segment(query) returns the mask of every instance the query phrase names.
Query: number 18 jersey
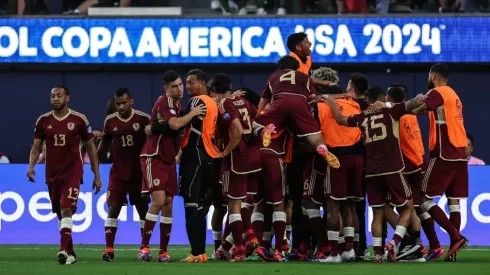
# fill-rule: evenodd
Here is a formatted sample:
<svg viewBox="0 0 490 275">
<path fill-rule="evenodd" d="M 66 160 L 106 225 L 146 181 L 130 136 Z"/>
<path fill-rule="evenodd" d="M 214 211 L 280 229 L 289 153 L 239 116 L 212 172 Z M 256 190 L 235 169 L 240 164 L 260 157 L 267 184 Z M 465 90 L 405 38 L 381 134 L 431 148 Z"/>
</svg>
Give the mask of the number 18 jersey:
<svg viewBox="0 0 490 275">
<path fill-rule="evenodd" d="M 405 108 L 405 103 L 396 104 L 391 108 L 385 108 L 375 112 L 370 112 L 369 108 L 364 112 L 348 117 L 347 122 L 349 127 L 360 127 L 363 139 L 366 146 L 366 177 L 379 176 L 392 174 L 400 172 L 404 169 L 404 164 L 399 143 L 399 119 L 406 113 Z"/>
<path fill-rule="evenodd" d="M 260 155 L 259 148 L 253 135 L 253 120 L 256 116 L 257 109 L 249 102 L 245 99 L 237 96 L 232 97 L 223 99 L 220 103 L 218 107 L 219 112 L 218 117 L 218 125 L 220 138 L 221 138 L 225 147 L 230 143 L 230 138 L 229 129 L 234 119 L 238 119 L 240 122 L 243 129 L 242 137 L 238 145 L 225 160 L 229 159 L 232 171 L 239 174 L 251 173 L 260 170 Z"/>
<path fill-rule="evenodd" d="M 150 124 L 150 116 L 143 112 L 132 109 L 129 117 L 125 119 L 119 116 L 117 112 L 106 117 L 104 125 L 103 139 L 106 144 L 112 141 L 113 162 L 110 173 L 111 178 L 116 178 L 123 181 L 127 181 L 131 178 L 136 178 L 141 174 L 140 163 L 140 154 L 145 143 L 146 139 L 146 135 L 144 131 L 145 127 Z"/>
</svg>

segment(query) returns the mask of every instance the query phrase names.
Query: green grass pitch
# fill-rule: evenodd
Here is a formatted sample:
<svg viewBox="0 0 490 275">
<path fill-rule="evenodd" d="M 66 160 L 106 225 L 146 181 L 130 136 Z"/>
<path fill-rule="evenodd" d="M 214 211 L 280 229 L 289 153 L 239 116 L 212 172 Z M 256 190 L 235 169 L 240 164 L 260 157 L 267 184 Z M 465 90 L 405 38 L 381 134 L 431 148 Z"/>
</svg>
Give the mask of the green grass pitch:
<svg viewBox="0 0 490 275">
<path fill-rule="evenodd" d="M 175 262 L 163 264 L 157 262 L 155 258 L 151 263 L 140 262 L 136 257 L 138 246 L 116 246 L 116 261 L 111 263 L 100 261 L 100 254 L 104 251 L 104 246 L 86 245 L 79 245 L 75 246 L 79 261 L 73 266 L 58 265 L 56 255 L 59 246 L 9 245 L 0 245 L 0 274 L 56 274 L 67 275 L 82 274 L 87 275 L 102 274 L 127 275 L 138 274 L 152 275 L 157 274 L 208 275 L 236 275 L 249 274 L 254 275 L 265 274 L 270 275 L 274 274 L 289 275 L 305 274 L 318 275 L 330 274 L 334 275 L 353 274 L 359 275 L 364 274 L 381 275 L 385 274 L 402 275 L 426 274 L 443 275 L 455 274 L 459 275 L 472 274 L 490 274 L 490 247 L 472 247 L 460 252 L 456 263 L 447 263 L 440 259 L 436 262 L 420 263 L 393 263 L 377 264 L 368 262 L 332 264 L 300 262 L 272 263 L 255 262 L 237 263 L 230 263 L 219 261 L 210 261 L 204 264 L 189 264 L 179 263 L 180 259 L 185 257 L 190 249 L 185 246 L 173 246 L 169 248 L 169 254 Z M 207 246 L 208 256 L 213 247 Z M 154 253 L 158 251 L 155 246 Z"/>
</svg>

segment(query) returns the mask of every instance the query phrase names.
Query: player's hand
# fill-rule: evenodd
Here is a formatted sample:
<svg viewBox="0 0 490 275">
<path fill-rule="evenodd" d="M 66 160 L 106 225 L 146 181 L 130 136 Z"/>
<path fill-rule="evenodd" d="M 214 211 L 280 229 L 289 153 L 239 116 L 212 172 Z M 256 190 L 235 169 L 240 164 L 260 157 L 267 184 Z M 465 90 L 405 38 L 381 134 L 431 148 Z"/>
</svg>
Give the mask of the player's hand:
<svg viewBox="0 0 490 275">
<path fill-rule="evenodd" d="M 203 104 L 200 105 L 191 107 L 191 112 L 194 116 L 198 116 L 202 115 L 207 111 L 207 107 Z"/>
<path fill-rule="evenodd" d="M 426 96 L 423 94 L 417 94 L 415 98 L 418 105 L 419 104 L 423 104 L 425 101 Z"/>
<path fill-rule="evenodd" d="M 246 95 L 246 91 L 240 90 L 235 91 L 232 95 L 233 96 L 241 96 L 239 97 Z"/>
<path fill-rule="evenodd" d="M 371 106 L 370 111 L 375 112 L 376 112 L 384 108 L 386 108 L 386 104 L 385 103 L 380 101 L 376 101 L 375 103 L 371 104 Z"/>
<path fill-rule="evenodd" d="M 94 194 L 98 194 L 100 192 L 102 185 L 100 178 L 101 177 L 96 177 L 93 182 L 92 190 L 96 189 Z"/>
<path fill-rule="evenodd" d="M 151 129 L 151 125 L 146 125 L 144 130 L 146 135 L 148 136 L 148 137 L 153 135 Z"/>
<path fill-rule="evenodd" d="M 181 156 L 181 154 L 178 154 L 175 158 L 176 164 L 180 164 Z"/>
<path fill-rule="evenodd" d="M 30 168 L 27 173 L 27 177 L 30 182 L 35 182 L 35 178 L 36 172 L 34 169 L 35 168 Z"/>
</svg>

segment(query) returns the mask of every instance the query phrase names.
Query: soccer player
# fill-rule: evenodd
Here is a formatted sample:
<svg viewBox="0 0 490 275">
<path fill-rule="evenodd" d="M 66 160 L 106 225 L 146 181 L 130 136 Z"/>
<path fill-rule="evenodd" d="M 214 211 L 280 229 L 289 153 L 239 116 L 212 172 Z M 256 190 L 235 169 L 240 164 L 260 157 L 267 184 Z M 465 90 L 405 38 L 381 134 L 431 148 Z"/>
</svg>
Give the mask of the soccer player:
<svg viewBox="0 0 490 275">
<path fill-rule="evenodd" d="M 357 127 L 361 129 L 366 147 L 366 175 L 368 199 L 369 204 L 373 209 L 374 216 L 372 225 L 373 243 L 375 254 L 374 262 L 383 262 L 382 233 L 382 224 L 384 220 L 384 206 L 386 201 L 401 208 L 400 216 L 392 241 L 386 244 L 386 248 L 390 261 L 395 262 L 398 251 L 398 246 L 406 232 L 413 210 L 413 203 L 410 189 L 403 174 L 404 165 L 399 145 L 398 120 L 405 114 L 422 103 L 419 96 L 403 104 L 396 104 L 389 108 L 376 109 L 376 105 L 368 108 L 365 112 L 347 117 L 342 115 L 336 105 L 336 101 L 329 97 L 325 98 L 338 124 L 350 127 Z M 378 87 L 372 87 L 367 90 L 367 104 L 373 104 L 377 101 L 384 102 L 385 98 L 384 91 Z"/>
<path fill-rule="evenodd" d="M 148 192 L 151 196 L 151 204 L 145 218 L 145 223 L 142 236 L 142 241 L 140 249 L 137 256 L 140 260 L 149 261 L 152 259 L 149 248 L 149 243 L 160 212 L 162 213 L 160 223 L 160 250 L 158 260 L 160 262 L 170 262 L 171 259 L 167 252 L 168 244 L 170 237 L 172 222 L 172 208 L 173 198 L 177 193 L 176 158 L 180 145 L 180 139 L 179 130 L 187 125 L 193 118 L 202 114 L 205 112 L 205 107 L 201 106 L 193 107 L 191 112 L 182 117 L 181 110 L 180 100 L 183 96 L 183 84 L 179 75 L 175 72 L 170 70 L 164 73 L 163 80 L 165 94 L 159 97 L 153 108 L 150 122 L 152 126 L 152 133 L 156 124 L 163 124 L 167 126 L 161 134 L 149 136 L 146 141 L 141 153 L 140 163 L 143 174 L 143 181 L 142 192 Z"/>
<path fill-rule="evenodd" d="M 46 145 L 46 170 L 46 181 L 52 206 L 52 212 L 57 214 L 60 236 L 60 248 L 57 256 L 59 264 L 73 264 L 78 260 L 73 248 L 72 231 L 73 223 L 72 216 L 76 212 L 81 180 L 83 176 L 83 167 L 80 149 L 81 142 L 85 143 L 94 175 L 93 188 L 96 194 L 100 191 L 101 185 L 96 148 L 94 144 L 92 130 L 87 119 L 84 115 L 68 108 L 70 93 L 68 88 L 61 86 L 56 86 L 51 91 L 51 103 L 53 110 L 40 116 L 36 121 L 34 133 L 34 143 L 30 153 L 29 166 L 27 177 L 29 181 L 34 182 L 36 173 L 34 167 L 39 157 L 43 141 Z"/>
<path fill-rule="evenodd" d="M 290 56 L 283 56 L 278 63 L 278 71 L 271 75 L 262 94 L 262 98 L 274 98 L 270 106 L 256 121 L 256 128 L 255 133 L 261 133 L 263 141 L 265 147 L 267 147 L 273 129 L 263 127 L 271 124 L 275 126 L 278 131 L 288 127 L 299 137 L 303 137 L 314 147 L 316 152 L 324 158 L 332 167 L 337 168 L 340 166 L 336 157 L 329 152 L 322 138 L 320 129 L 312 114 L 309 101 L 313 99 L 320 99 L 323 97 L 314 95 L 314 88 L 308 76 L 300 72 L 296 72 L 299 66 L 298 61 Z"/>
<path fill-rule="evenodd" d="M 364 152 L 360 150 L 358 144 L 361 138 L 361 133 L 359 129 L 346 127 L 338 124 L 332 114 L 331 108 L 325 103 L 318 103 L 318 115 L 322 131 L 322 136 L 330 151 L 335 153 L 342 165 L 339 169 L 327 169 L 325 180 L 326 193 L 325 193 L 328 217 L 327 220 L 328 239 L 331 249 L 331 254 L 325 261 L 334 263 L 354 261 L 356 256 L 354 248 L 354 240 L 357 222 L 356 205 L 356 201 L 364 201 L 364 195 L 362 190 L 364 161 Z M 349 116 L 355 115 L 361 112 L 359 104 L 354 100 L 350 98 L 340 98 L 336 100 L 336 105 L 342 113 L 342 115 Z M 343 231 L 345 243 L 343 251 L 339 250 L 340 219 L 342 219 Z M 342 94 L 342 90 L 337 86 L 332 86 L 327 89 L 329 95 Z"/>
<path fill-rule="evenodd" d="M 181 146 L 182 154 L 180 161 L 179 172 L 180 177 L 179 186 L 180 194 L 184 200 L 184 204 L 186 224 L 186 228 L 191 248 L 191 253 L 181 262 L 207 262 L 208 258 L 205 252 L 206 238 L 206 217 L 209 207 L 204 205 L 204 199 L 207 192 L 215 180 L 213 164 L 215 159 L 219 158 L 219 156 L 214 148 L 216 124 L 218 113 L 218 108 L 216 102 L 207 93 L 207 88 L 206 84 L 207 78 L 206 74 L 197 68 L 188 72 L 186 82 L 186 86 L 190 99 L 185 113 L 189 113 L 195 106 L 203 106 L 206 110 L 202 115 L 193 118 L 185 130 Z"/>
<path fill-rule="evenodd" d="M 136 206 L 137 211 L 140 217 L 140 227 L 142 232 L 144 225 L 144 218 L 148 210 L 148 198 L 141 195 L 142 179 L 142 174 L 140 164 L 140 154 L 146 140 L 145 127 L 150 124 L 150 116 L 143 112 L 133 109 L 134 100 L 129 90 L 125 88 L 119 88 L 114 95 L 114 99 L 117 112 L 111 114 L 106 117 L 104 124 L 103 138 L 98 148 L 98 153 L 100 157 L 106 155 L 112 141 L 112 147 L 113 161 L 109 176 L 109 182 L 107 194 L 108 214 L 105 223 L 106 251 L 101 255 L 102 260 L 110 262 L 114 260 L 114 244 L 118 223 L 117 219 L 120 213 L 122 206 L 127 205 L 127 195 L 129 195 L 129 203 Z"/>
<path fill-rule="evenodd" d="M 444 228 L 450 236 L 451 242 L 450 249 L 445 257 L 445 261 L 456 261 L 456 252 L 468 245 L 468 240 L 459 233 L 461 218 L 459 200 L 468 198 L 468 170 L 465 149 L 468 145 L 464 124 L 461 100 L 455 91 L 448 85 L 449 69 L 447 65 L 439 63 L 432 66 L 429 73 L 428 86 L 429 90 L 425 97 L 425 103 L 412 112 L 417 115 L 429 111 L 430 124 L 429 145 L 431 159 L 423 180 L 422 189 L 424 193 L 422 208 L 440 225 Z M 449 220 L 443 210 L 433 202 L 433 198 L 442 196 L 445 192 L 448 199 L 450 216 Z M 427 257 L 431 257 L 432 252 L 440 254 L 440 251 L 431 251 Z"/>
<path fill-rule="evenodd" d="M 223 158 L 223 169 L 224 173 L 223 182 L 223 193 L 227 195 L 228 199 L 228 216 L 229 224 L 234 243 L 232 254 L 232 261 L 239 262 L 245 261 L 245 249 L 242 238 L 243 230 L 243 224 L 241 212 L 242 202 L 246 196 L 249 183 L 253 173 L 260 171 L 260 156 L 253 137 L 252 131 L 253 120 L 256 116 L 256 108 L 243 98 L 237 96 L 233 96 L 231 91 L 231 81 L 226 74 L 217 74 L 214 78 L 214 88 L 210 95 L 219 102 L 218 126 L 220 133 L 220 137 L 225 145 L 224 151 L 218 151 L 219 156 Z M 285 226 L 285 213 L 284 215 L 284 228 Z"/>
</svg>

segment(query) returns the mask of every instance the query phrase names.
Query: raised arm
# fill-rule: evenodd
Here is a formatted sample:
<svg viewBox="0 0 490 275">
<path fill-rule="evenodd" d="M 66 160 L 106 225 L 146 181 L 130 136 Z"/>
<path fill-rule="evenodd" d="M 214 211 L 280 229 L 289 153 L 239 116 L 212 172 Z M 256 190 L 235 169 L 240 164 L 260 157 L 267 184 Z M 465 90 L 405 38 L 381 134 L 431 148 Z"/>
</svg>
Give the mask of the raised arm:
<svg viewBox="0 0 490 275">
<path fill-rule="evenodd" d="M 337 108 L 335 99 L 329 96 L 325 98 L 325 102 L 328 104 L 331 109 L 335 119 L 339 125 L 348 126 L 347 117 L 343 116 L 338 108 Z"/>
</svg>

